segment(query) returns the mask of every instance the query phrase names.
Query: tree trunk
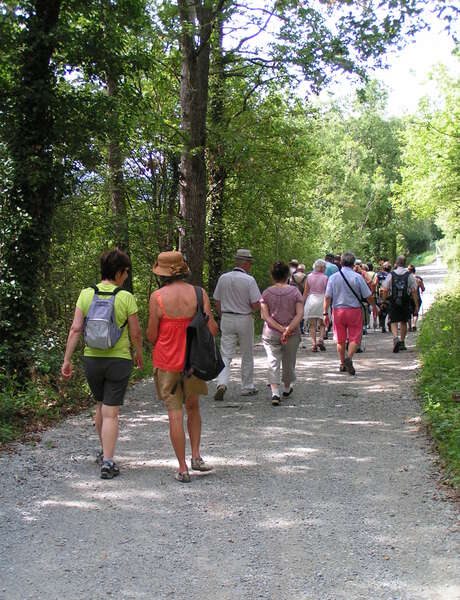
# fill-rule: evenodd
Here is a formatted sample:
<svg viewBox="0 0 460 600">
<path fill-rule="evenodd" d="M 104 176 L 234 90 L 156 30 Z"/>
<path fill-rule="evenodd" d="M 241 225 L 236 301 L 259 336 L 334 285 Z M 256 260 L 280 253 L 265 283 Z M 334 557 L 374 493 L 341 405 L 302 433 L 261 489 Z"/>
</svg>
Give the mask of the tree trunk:
<svg viewBox="0 0 460 600">
<path fill-rule="evenodd" d="M 56 206 L 63 194 L 63 180 L 61 168 L 56 165 L 53 154 L 55 143 L 54 116 L 55 106 L 55 84 L 51 58 L 55 49 L 56 41 L 55 29 L 59 19 L 61 0 L 37 0 L 23 30 L 21 48 L 20 68 L 14 98 L 14 116 L 9 145 L 13 169 L 13 187 L 7 199 L 12 227 L 5 243 L 1 278 L 3 282 L 0 297 L 0 338 L 1 362 L 22 381 L 27 380 L 31 341 L 39 329 L 40 317 L 40 303 L 39 292 L 43 275 L 48 262 L 52 220 Z"/>
<path fill-rule="evenodd" d="M 205 157 L 210 45 L 210 36 L 212 29 L 212 12 L 209 8 L 209 3 L 204 0 L 178 0 L 178 4 L 181 24 L 181 51 L 182 59 L 180 96 L 181 104 L 181 125 L 184 137 L 184 147 L 181 155 L 180 172 L 180 211 L 183 222 L 183 229 L 180 240 L 180 249 L 184 254 L 192 272 L 192 282 L 201 286 L 204 256 L 206 213 L 206 166 Z M 200 39 L 196 45 L 195 38 Z"/>
<path fill-rule="evenodd" d="M 123 171 L 123 159 L 120 144 L 119 119 L 117 104 L 118 81 L 116 76 L 112 74 L 107 74 L 107 95 L 113 99 L 112 114 L 112 123 L 109 132 L 108 157 L 109 177 L 109 183 L 111 200 L 113 235 L 115 246 L 130 256 L 128 218 L 126 202 L 126 192 Z M 127 290 L 133 292 L 132 274 L 132 270 L 130 270 L 123 287 Z"/>
<path fill-rule="evenodd" d="M 209 183 L 209 211 L 208 234 L 208 261 L 209 269 L 208 290 L 211 297 L 216 286 L 217 281 L 223 270 L 224 262 L 223 254 L 224 236 L 223 220 L 225 183 L 227 174 L 224 164 L 224 150 L 220 139 L 222 134 L 224 114 L 225 78 L 223 48 L 223 19 L 218 15 L 218 26 L 216 43 L 213 47 L 211 57 L 213 65 L 210 89 L 209 113 L 210 119 L 210 129 L 213 134 L 213 142 L 209 144 L 208 155 Z"/>
</svg>

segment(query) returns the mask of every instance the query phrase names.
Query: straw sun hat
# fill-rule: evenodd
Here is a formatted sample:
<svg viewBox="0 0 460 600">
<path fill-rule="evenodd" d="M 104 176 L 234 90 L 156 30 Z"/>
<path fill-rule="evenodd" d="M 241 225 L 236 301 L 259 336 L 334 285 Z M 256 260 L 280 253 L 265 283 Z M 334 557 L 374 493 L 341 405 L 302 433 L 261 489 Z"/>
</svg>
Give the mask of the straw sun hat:
<svg viewBox="0 0 460 600">
<path fill-rule="evenodd" d="M 169 251 L 167 252 L 163 252 L 159 254 L 152 270 L 156 275 L 167 277 L 174 277 L 182 275 L 189 275 L 190 270 L 182 255 L 182 253 L 177 251 Z"/>
</svg>

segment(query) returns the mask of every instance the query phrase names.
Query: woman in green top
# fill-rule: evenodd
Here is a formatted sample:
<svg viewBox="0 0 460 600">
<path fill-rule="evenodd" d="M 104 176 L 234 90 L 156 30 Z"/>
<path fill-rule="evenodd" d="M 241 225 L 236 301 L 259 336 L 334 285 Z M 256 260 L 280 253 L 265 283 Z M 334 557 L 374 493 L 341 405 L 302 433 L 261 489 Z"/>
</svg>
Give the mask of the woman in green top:
<svg viewBox="0 0 460 600">
<path fill-rule="evenodd" d="M 102 451 L 98 452 L 97 462 L 101 464 L 101 478 L 110 479 L 119 474 L 119 469 L 113 460 L 115 446 L 118 435 L 118 423 L 119 407 L 123 402 L 134 360 L 135 368 L 143 368 L 142 333 L 139 325 L 136 300 L 132 294 L 125 290 L 121 290 L 116 294 L 114 302 L 115 315 L 117 326 L 121 327 L 126 323 L 121 336 L 112 348 L 105 350 L 85 346 L 83 362 L 86 377 L 90 388 L 97 403 L 95 424 L 102 446 Z M 99 292 L 112 292 L 123 285 L 128 275 L 131 265 L 129 257 L 119 249 L 101 254 L 101 281 L 97 286 Z M 63 377 L 68 380 L 72 377 L 72 369 L 71 358 L 84 329 L 85 319 L 96 291 L 92 288 L 82 289 L 77 302 L 73 321 L 69 334 L 61 372 Z M 130 349 L 130 338 L 134 349 L 133 358 Z"/>
</svg>

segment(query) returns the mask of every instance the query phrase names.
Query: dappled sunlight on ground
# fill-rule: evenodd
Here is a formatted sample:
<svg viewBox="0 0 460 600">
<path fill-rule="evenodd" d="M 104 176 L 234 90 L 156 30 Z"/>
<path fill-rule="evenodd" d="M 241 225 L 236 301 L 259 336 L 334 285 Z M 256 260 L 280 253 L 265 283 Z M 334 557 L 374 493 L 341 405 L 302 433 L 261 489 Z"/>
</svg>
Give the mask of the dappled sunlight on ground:
<svg viewBox="0 0 460 600">
<path fill-rule="evenodd" d="M 459 563 L 455 515 L 445 503 L 440 503 L 425 439 L 411 419 L 420 415 L 420 407 L 413 397 L 414 372 L 417 368 L 414 334 L 409 334 L 407 353 L 392 354 L 391 335 L 369 332 L 365 352 L 355 357 L 356 378 L 338 372 L 338 360 L 333 341 L 326 341 L 327 352 L 313 355 L 308 348 L 299 350 L 295 393 L 273 408 L 266 382 L 266 361 L 263 348 L 256 347 L 255 371 L 258 396 L 240 397 L 239 360 L 233 361 L 231 381 L 223 402 L 214 402 L 215 383 L 209 384 L 209 395 L 200 400 L 203 424 L 201 451 L 205 460 L 215 467 L 211 473 L 191 472 L 192 483 L 186 486 L 173 480 L 178 466 L 170 443 L 167 413 L 155 394 L 152 380 L 133 386 L 121 414 L 116 458 L 122 473 L 113 481 L 101 481 L 93 456 L 98 444 L 90 416 L 80 416 L 44 434 L 42 442 L 23 451 L 26 460 L 18 456 L 0 465 L 7 482 L 0 491 L 0 529 L 6 557 L 15 557 L 10 570 L 2 564 L 0 589 L 17 590 L 18 581 L 28 592 L 10 594 L 11 599 L 79 600 L 197 598 L 217 600 L 457 600 Z M 22 506 L 12 503 L 7 494 L 19 489 L 25 498 Z M 67 591 L 73 585 L 77 592 L 70 596 Z"/>
</svg>

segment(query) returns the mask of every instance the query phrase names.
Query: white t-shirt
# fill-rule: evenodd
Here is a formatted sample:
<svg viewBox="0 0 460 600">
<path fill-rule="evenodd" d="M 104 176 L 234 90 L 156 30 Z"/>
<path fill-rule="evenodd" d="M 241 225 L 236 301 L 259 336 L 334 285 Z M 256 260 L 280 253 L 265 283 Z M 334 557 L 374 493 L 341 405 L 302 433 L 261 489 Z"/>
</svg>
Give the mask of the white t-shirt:
<svg viewBox="0 0 460 600">
<path fill-rule="evenodd" d="M 235 267 L 235 269 L 222 275 L 219 279 L 213 295 L 214 299 L 220 301 L 221 305 L 221 311 L 238 314 L 252 314 L 253 310 L 251 304 L 259 302 L 261 298 L 261 294 L 255 279 L 245 271 L 239 267 Z"/>
</svg>

